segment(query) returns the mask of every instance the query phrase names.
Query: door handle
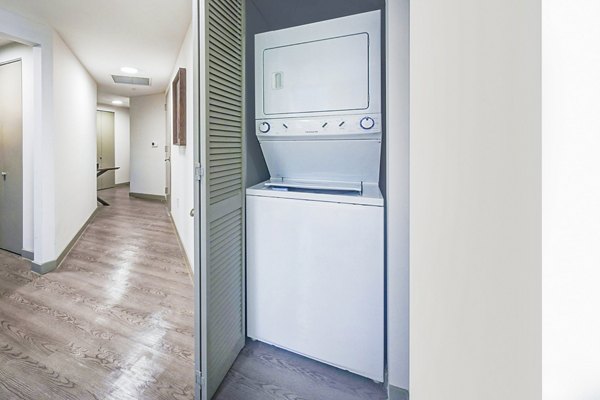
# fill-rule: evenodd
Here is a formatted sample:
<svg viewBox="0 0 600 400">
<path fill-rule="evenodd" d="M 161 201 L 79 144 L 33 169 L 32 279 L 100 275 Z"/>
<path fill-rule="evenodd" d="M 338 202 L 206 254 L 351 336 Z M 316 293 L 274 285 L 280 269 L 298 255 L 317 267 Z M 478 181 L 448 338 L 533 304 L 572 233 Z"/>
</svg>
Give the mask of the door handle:
<svg viewBox="0 0 600 400">
<path fill-rule="evenodd" d="M 4 181 L 6 180 L 7 172 L 1 172 L 1 175 Z"/>
<path fill-rule="evenodd" d="M 190 211 L 190 216 L 193 217 L 195 216 L 195 210 L 193 207 Z"/>
</svg>

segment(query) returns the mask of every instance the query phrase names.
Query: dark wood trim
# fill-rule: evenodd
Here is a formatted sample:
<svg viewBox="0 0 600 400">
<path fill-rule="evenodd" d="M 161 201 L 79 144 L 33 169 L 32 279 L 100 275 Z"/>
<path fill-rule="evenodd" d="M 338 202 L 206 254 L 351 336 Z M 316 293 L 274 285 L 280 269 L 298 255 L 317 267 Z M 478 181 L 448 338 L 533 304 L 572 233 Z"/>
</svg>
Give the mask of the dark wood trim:
<svg viewBox="0 0 600 400">
<path fill-rule="evenodd" d="M 186 146 L 186 69 L 180 67 L 172 83 L 172 100 L 173 140 L 173 145 Z"/>
</svg>

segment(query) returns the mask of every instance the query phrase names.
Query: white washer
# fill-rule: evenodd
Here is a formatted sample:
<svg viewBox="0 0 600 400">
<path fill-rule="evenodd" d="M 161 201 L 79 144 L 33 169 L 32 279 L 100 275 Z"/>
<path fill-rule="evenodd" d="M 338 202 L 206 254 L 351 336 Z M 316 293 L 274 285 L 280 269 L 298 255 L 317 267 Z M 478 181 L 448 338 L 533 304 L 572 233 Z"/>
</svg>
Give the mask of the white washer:
<svg viewBox="0 0 600 400">
<path fill-rule="evenodd" d="M 384 202 L 378 187 L 382 136 L 381 96 L 381 16 L 379 10 L 366 13 L 255 35 L 256 133 L 272 179 L 247 190 L 247 326 L 248 336 L 382 382 L 384 367 Z"/>
<path fill-rule="evenodd" d="M 384 362 L 384 259 L 384 202 L 377 184 L 364 184 L 362 194 L 349 192 L 331 194 L 320 191 L 281 190 L 261 183 L 247 190 L 247 322 L 248 336 L 364 376 L 382 382 Z"/>
</svg>

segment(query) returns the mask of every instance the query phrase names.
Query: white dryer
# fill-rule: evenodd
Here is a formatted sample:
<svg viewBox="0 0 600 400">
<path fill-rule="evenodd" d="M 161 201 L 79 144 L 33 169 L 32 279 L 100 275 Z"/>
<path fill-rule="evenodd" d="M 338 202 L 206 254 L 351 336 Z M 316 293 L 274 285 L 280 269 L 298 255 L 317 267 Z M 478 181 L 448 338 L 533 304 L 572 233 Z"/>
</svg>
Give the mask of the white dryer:
<svg viewBox="0 0 600 400">
<path fill-rule="evenodd" d="M 381 14 L 377 11 L 256 35 L 255 40 L 256 91 L 256 132 L 272 179 L 247 189 L 247 322 L 248 336 L 359 374 L 383 382 L 384 358 L 384 201 L 378 186 L 382 135 L 381 106 Z"/>
</svg>

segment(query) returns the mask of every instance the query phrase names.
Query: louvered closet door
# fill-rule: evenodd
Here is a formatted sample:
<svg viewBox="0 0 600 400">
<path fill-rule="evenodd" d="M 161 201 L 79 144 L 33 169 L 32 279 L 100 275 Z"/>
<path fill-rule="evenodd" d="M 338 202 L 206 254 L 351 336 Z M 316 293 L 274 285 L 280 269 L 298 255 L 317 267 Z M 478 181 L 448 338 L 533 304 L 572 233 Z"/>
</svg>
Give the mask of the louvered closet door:
<svg viewBox="0 0 600 400">
<path fill-rule="evenodd" d="M 243 40 L 243 0 L 204 0 L 204 57 L 206 70 L 203 76 L 205 89 L 202 120 L 203 132 L 200 151 L 205 173 L 201 187 L 203 207 L 201 221 L 201 271 L 202 369 L 204 377 L 203 399 L 211 399 L 245 343 L 244 244 L 244 185 L 242 172 L 244 135 L 243 128 L 243 106 L 244 102 L 243 73 L 244 44 Z"/>
</svg>

